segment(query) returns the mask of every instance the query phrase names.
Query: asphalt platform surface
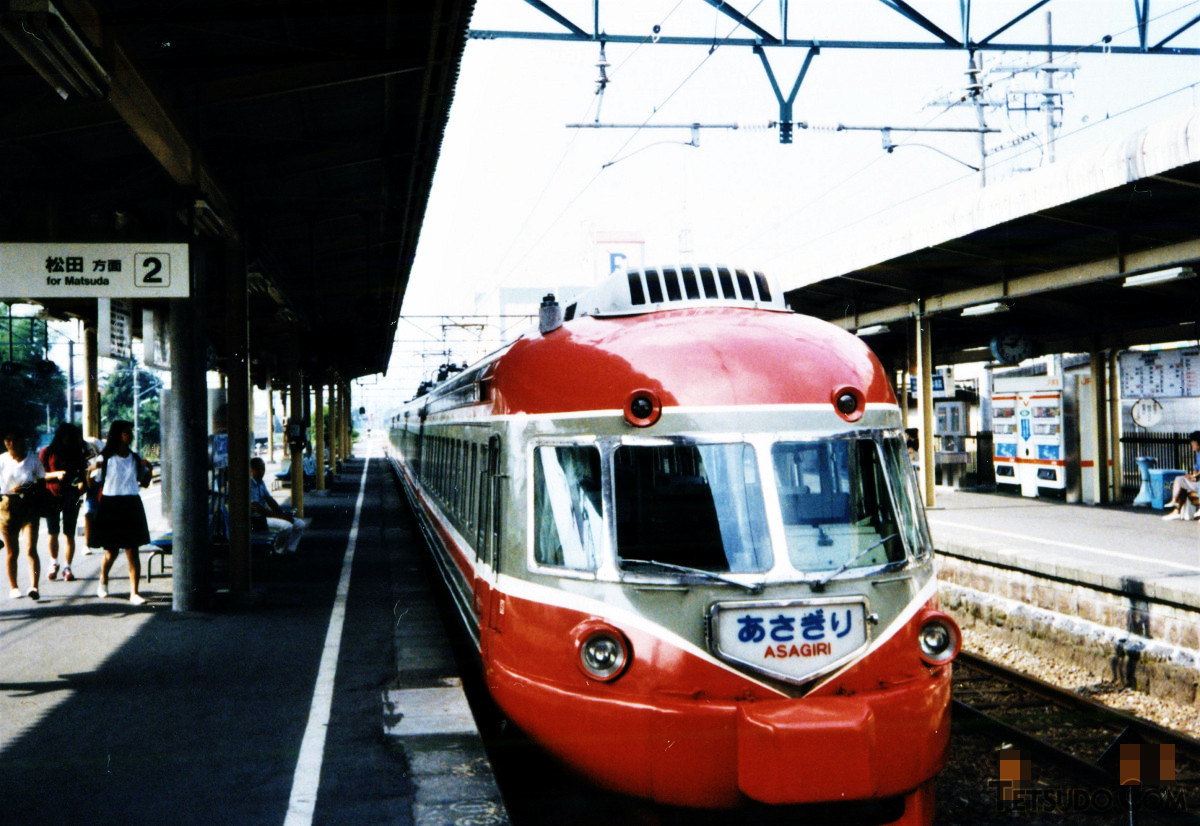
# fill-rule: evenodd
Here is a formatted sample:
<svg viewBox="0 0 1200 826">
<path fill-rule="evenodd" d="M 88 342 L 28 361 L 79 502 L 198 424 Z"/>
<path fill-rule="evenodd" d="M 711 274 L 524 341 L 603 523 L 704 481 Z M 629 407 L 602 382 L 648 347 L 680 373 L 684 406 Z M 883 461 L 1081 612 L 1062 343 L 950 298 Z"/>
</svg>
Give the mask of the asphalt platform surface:
<svg viewBox="0 0 1200 826">
<path fill-rule="evenodd" d="M 75 554 L 76 582 L 47 581 L 48 556 L 43 536 L 41 600 L 0 598 L 0 823 L 7 824 L 449 824 L 472 812 L 479 824 L 508 823 L 476 733 L 464 720 L 456 668 L 420 555 L 419 540 L 383 458 L 348 460 L 328 492 L 307 497 L 306 515 L 313 520 L 295 556 L 255 558 L 253 591 L 235 598 L 218 592 L 211 611 L 172 612 L 170 575 L 141 584 L 149 604 L 131 607 L 123 555 L 113 569 L 108 600 L 96 597 L 100 555 Z M 331 616 L 344 615 L 340 634 L 330 634 Z M 17 581 L 25 591 L 28 574 L 22 557 Z M 428 695 L 436 686 L 434 705 L 406 701 Z"/>
</svg>

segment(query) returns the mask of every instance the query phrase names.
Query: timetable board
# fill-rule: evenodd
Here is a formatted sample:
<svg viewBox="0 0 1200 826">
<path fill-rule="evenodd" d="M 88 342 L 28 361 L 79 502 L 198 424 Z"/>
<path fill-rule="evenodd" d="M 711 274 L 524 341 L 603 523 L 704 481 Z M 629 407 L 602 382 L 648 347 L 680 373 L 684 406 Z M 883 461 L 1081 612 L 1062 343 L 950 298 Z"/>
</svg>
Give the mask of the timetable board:
<svg viewBox="0 0 1200 826">
<path fill-rule="evenodd" d="M 1121 397 L 1128 399 L 1200 397 L 1200 352 L 1195 349 L 1178 349 L 1143 352 L 1139 351 L 1126 351 L 1119 356 Z"/>
</svg>

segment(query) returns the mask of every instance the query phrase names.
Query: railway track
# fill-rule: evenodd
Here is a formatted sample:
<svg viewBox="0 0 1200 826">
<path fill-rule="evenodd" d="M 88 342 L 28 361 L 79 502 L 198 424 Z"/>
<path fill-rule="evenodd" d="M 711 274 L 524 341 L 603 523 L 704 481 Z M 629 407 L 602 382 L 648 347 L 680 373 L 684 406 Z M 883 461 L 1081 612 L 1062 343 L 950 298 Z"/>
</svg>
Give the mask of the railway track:
<svg viewBox="0 0 1200 826">
<path fill-rule="evenodd" d="M 1007 800 L 1009 815 L 1037 813 L 1040 823 L 1077 822 L 1200 823 L 1200 741 L 1180 733 L 1114 709 L 1092 699 L 966 652 L 960 654 L 954 665 L 954 744 L 960 751 L 947 768 L 944 778 L 950 781 L 970 774 L 971 760 L 987 766 L 970 782 L 954 789 L 959 815 L 937 820 L 938 824 L 993 822 L 984 818 L 963 820 L 962 814 L 971 811 L 999 815 L 1007 808 L 1002 797 L 1002 761 L 1019 749 L 1026 775 L 1020 779 L 1021 795 Z M 1119 786 L 1121 743 L 1151 746 L 1139 754 L 1166 756 L 1175 779 L 1163 785 Z M 1153 802 L 1153 811 L 1129 813 L 1130 801 Z M 939 784 L 939 813 L 945 796 Z M 1110 819 L 1120 809 L 1122 820 Z M 1168 771 L 1157 763 L 1152 771 Z M 1158 746 L 1172 746 L 1164 752 Z"/>
</svg>

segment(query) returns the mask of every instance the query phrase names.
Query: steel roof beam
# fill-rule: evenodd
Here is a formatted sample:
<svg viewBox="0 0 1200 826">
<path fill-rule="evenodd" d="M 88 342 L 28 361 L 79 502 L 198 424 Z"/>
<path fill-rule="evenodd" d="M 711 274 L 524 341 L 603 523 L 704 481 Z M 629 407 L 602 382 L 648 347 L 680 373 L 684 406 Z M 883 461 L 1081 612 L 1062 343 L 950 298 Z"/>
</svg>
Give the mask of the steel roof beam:
<svg viewBox="0 0 1200 826">
<path fill-rule="evenodd" d="M 424 65 L 412 65 L 411 61 L 402 62 L 394 57 L 366 58 L 355 60 L 337 60 L 301 66 L 292 65 L 285 69 L 235 77 L 186 88 L 181 92 L 181 100 L 188 105 L 202 106 L 240 103 L 262 99 L 309 92 L 317 90 L 423 72 L 428 68 Z"/>
<path fill-rule="evenodd" d="M 196 190 L 225 222 L 226 232 L 236 238 L 236 234 L 228 220 L 232 211 L 228 200 L 206 168 L 197 158 L 194 150 L 177 125 L 175 120 L 156 97 L 118 44 L 106 37 L 97 12 L 86 0 L 58 0 L 69 13 L 93 47 L 107 54 L 111 81 L 108 102 L 143 145 L 177 184 Z"/>
<path fill-rule="evenodd" d="M 1134 0 L 1135 11 L 1140 49 L 1146 52 L 1147 44 L 1150 0 Z"/>
<path fill-rule="evenodd" d="M 951 46 L 961 48 L 963 44 L 951 36 L 903 0 L 879 0 L 886 6 L 913 22 Z"/>
<path fill-rule="evenodd" d="M 977 43 L 971 45 L 974 47 L 981 47 L 986 45 L 993 39 L 1038 9 L 1047 4 L 1052 0 L 1040 0 L 1038 2 L 997 29 Z"/>
<path fill-rule="evenodd" d="M 735 21 L 741 26 L 748 29 L 758 35 L 766 44 L 775 45 L 780 43 L 780 39 L 752 21 L 747 15 L 735 9 L 729 4 L 723 0 L 704 0 L 704 1 Z"/>
<path fill-rule="evenodd" d="M 1198 22 L 1200 22 L 1200 15 L 1196 15 L 1187 23 L 1177 29 L 1165 38 L 1153 46 L 1149 51 L 1152 52 L 1158 52 L 1168 42 L 1192 27 Z"/>
<path fill-rule="evenodd" d="M 1200 56 L 1200 48 L 1155 48 L 1143 52 L 1139 46 L 1115 46 L 1107 44 L 981 43 L 968 46 L 977 51 L 1047 53 L 1118 54 L 1145 55 Z M 941 42 L 830 40 L 803 39 L 769 44 L 777 48 L 907 51 L 958 51 L 964 48 L 963 44 Z M 469 39 L 482 40 L 510 39 L 561 42 L 589 42 L 593 39 L 590 35 L 578 36 L 573 34 L 504 30 L 483 30 L 473 29 L 468 32 Z M 712 47 L 712 37 L 672 36 L 659 36 L 654 40 L 654 44 Z M 645 34 L 629 35 L 605 33 L 604 40 L 609 43 L 643 44 L 649 40 Z M 763 45 L 759 38 L 729 38 L 720 40 L 723 46 L 738 46 L 750 48 Z"/>
<path fill-rule="evenodd" d="M 1122 255 L 1114 255 L 1077 265 L 991 283 L 926 298 L 923 310 L 925 314 L 956 312 L 966 307 L 991 301 L 1007 300 L 1038 295 L 1062 289 L 1116 280 L 1129 273 L 1178 265 L 1200 258 L 1200 238 Z M 896 322 L 917 314 L 918 302 L 914 300 L 859 314 L 856 326 Z M 852 315 L 829 320 L 844 327 L 855 319 Z M 809 286 L 799 288 L 799 299 Z"/>
<path fill-rule="evenodd" d="M 590 40 L 594 38 L 584 30 L 575 24 L 563 15 L 540 0 L 525 0 L 525 2 L 566 28 L 579 38 Z"/>
</svg>

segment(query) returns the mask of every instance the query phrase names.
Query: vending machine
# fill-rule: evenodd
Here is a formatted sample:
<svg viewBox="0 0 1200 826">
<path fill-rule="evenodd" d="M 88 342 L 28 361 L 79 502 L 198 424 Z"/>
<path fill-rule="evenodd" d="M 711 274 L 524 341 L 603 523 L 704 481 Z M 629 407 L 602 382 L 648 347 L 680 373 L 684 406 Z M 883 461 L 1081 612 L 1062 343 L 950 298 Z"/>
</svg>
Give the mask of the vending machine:
<svg viewBox="0 0 1200 826">
<path fill-rule="evenodd" d="M 1067 487 L 1068 456 L 1067 451 L 1065 398 L 1061 378 L 1045 376 L 1004 378 L 997 376 L 993 382 L 992 407 L 995 472 L 997 484 L 1018 487 L 1022 496 L 1037 497 L 1041 491 L 1065 491 Z"/>
</svg>

